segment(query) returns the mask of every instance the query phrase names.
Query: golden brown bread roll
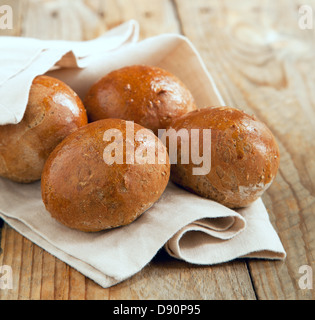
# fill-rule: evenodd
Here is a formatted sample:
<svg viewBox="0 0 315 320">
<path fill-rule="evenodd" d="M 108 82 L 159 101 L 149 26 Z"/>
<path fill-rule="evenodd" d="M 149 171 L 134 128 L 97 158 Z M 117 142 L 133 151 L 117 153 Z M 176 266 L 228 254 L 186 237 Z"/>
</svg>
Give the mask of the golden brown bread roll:
<svg viewBox="0 0 315 320">
<path fill-rule="evenodd" d="M 134 123 L 135 134 L 131 136 L 127 133 L 126 125 L 134 124 L 120 119 L 106 119 L 91 123 L 75 132 L 62 141 L 51 154 L 46 163 L 42 176 L 42 198 L 46 208 L 55 219 L 68 227 L 87 232 L 94 232 L 126 225 L 132 222 L 148 209 L 159 199 L 167 185 L 170 174 L 170 166 L 166 148 L 152 132 Z M 153 163 L 144 163 L 149 159 L 145 156 L 150 148 L 153 153 Z M 134 143 L 134 163 L 130 157 L 130 148 Z M 161 160 L 158 159 L 157 155 L 162 155 Z"/>
<path fill-rule="evenodd" d="M 183 128 L 187 129 L 191 139 L 192 129 L 198 129 L 200 139 L 192 139 L 190 148 L 196 147 L 201 157 L 208 147 L 211 152 L 211 168 L 210 172 L 200 175 L 193 175 L 193 168 L 201 168 L 208 159 L 203 159 L 203 164 L 194 164 L 190 153 L 188 164 L 182 164 L 181 145 L 181 139 L 177 141 L 178 150 L 177 159 L 172 160 L 173 164 L 171 168 L 171 180 L 184 188 L 201 196 L 212 199 L 230 208 L 236 208 L 248 206 L 259 197 L 271 184 L 276 175 L 279 165 L 280 158 L 278 146 L 274 137 L 270 130 L 260 121 L 235 108 L 223 107 L 210 107 L 191 112 L 174 121 L 171 126 L 176 132 Z M 203 134 L 201 129 L 211 129 L 210 144 L 202 139 Z M 168 150 L 172 159 L 172 151 Z"/>
<path fill-rule="evenodd" d="M 92 86 L 85 98 L 84 103 L 88 113 L 89 121 L 94 121 L 107 118 L 117 118 L 133 121 L 151 130 L 158 136 L 158 129 L 163 129 L 167 128 L 173 119 L 186 113 L 196 109 L 195 103 L 191 93 L 179 79 L 170 73 L 160 68 L 156 67 L 141 65 L 135 65 L 116 70 L 108 74 Z"/>
<path fill-rule="evenodd" d="M 60 80 L 51 77 L 43 76 L 37 76 L 33 82 L 30 91 L 28 103 L 24 116 L 21 122 L 17 124 L 0 126 L 0 176 L 22 183 L 29 183 L 40 179 L 44 164 L 49 155 L 56 146 L 68 135 L 80 127 L 87 124 L 87 114 L 82 102 L 75 92 Z"/>
</svg>

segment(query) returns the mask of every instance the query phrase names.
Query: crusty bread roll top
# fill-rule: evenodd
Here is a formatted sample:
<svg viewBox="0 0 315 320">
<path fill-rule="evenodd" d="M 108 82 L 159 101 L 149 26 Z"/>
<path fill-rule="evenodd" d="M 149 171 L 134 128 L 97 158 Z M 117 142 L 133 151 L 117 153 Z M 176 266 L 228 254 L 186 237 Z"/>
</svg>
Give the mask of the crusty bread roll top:
<svg viewBox="0 0 315 320">
<path fill-rule="evenodd" d="M 34 79 L 30 91 L 29 98 L 25 113 L 21 122 L 16 124 L 0 126 L 0 175 L 20 183 L 29 183 L 40 179 L 44 164 L 49 155 L 58 144 L 68 135 L 80 127 L 87 124 L 87 114 L 82 102 L 76 93 L 68 86 L 60 80 L 46 76 L 39 76 Z"/>
<path fill-rule="evenodd" d="M 211 129 L 211 169 L 209 173 L 204 175 L 193 175 L 193 168 L 199 167 L 190 160 L 188 164 L 181 164 L 181 143 L 178 139 L 177 159 L 176 164 L 172 164 L 171 173 L 172 181 L 197 194 L 214 200 L 221 203 L 230 208 L 236 208 L 248 206 L 265 192 L 276 176 L 280 160 L 279 148 L 274 136 L 264 123 L 240 110 L 228 107 L 210 107 L 191 112 L 173 121 L 171 127 L 177 132 L 183 128 L 191 132 L 191 129 L 199 129 L 201 138 L 203 129 Z M 190 141 L 198 144 L 198 151 L 202 154 L 202 138 L 197 141 Z"/>
<path fill-rule="evenodd" d="M 46 163 L 42 177 L 42 198 L 47 209 L 56 220 L 71 228 L 87 232 L 94 232 L 126 225 L 135 220 L 158 200 L 166 188 L 170 174 L 170 166 L 166 148 L 152 132 L 134 123 L 134 137 L 126 136 L 126 121 L 119 119 L 106 119 L 91 123 L 81 128 L 63 140 L 52 153 Z M 150 163 L 142 160 L 152 146 L 155 161 Z M 125 152 L 134 144 L 135 163 L 126 160 L 129 155 Z M 161 162 L 158 158 L 159 153 L 164 155 Z"/>
<path fill-rule="evenodd" d="M 166 129 L 170 124 L 172 120 L 186 113 L 196 109 L 196 107 L 193 96 L 181 80 L 166 70 L 156 67 L 144 65 L 134 65 L 121 68 L 113 71 L 106 75 L 92 86 L 85 98 L 84 103 L 88 113 L 89 120 L 92 121 L 109 118 L 118 118 L 133 121 L 151 130 L 158 136 L 158 129 Z"/>
</svg>

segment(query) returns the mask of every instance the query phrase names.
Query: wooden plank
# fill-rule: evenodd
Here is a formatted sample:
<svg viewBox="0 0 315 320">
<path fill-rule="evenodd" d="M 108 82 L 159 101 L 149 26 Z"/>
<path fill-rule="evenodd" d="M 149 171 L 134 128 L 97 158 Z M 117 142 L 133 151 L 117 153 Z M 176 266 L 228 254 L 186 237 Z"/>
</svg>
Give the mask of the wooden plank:
<svg viewBox="0 0 315 320">
<path fill-rule="evenodd" d="M 250 113 L 255 114 L 269 126 L 275 135 L 280 146 L 281 156 L 280 171 L 275 182 L 263 197 L 265 203 L 270 213 L 271 220 L 279 234 L 288 255 L 285 262 L 249 261 L 249 267 L 258 299 L 315 299 L 314 291 L 300 289 L 298 282 L 301 276 L 298 269 L 303 265 L 310 265 L 314 271 L 315 239 L 314 227 L 315 201 L 315 132 L 314 128 L 315 110 L 315 86 L 313 70 L 315 65 L 314 30 L 300 30 L 298 24 L 300 1 L 220 1 L 196 0 L 192 2 L 188 0 L 176 0 L 184 32 L 194 43 L 204 59 L 228 105 L 239 107 Z M 306 1 L 308 5 L 315 9 L 315 1 Z"/>
<path fill-rule="evenodd" d="M 122 23 L 131 19 L 136 19 L 140 25 L 140 39 L 157 35 L 161 33 L 178 33 L 180 30 L 180 26 L 177 19 L 176 11 L 174 10 L 173 1 L 169 0 L 152 0 L 148 1 L 142 0 L 130 0 L 132 1 L 118 0 L 105 1 L 99 0 L 87 0 L 85 2 L 92 12 L 96 13 L 99 17 L 99 22 L 100 30 L 105 31 Z"/>
<path fill-rule="evenodd" d="M 195 266 L 169 258 L 166 253 L 162 251 L 144 270 L 128 280 L 111 288 L 109 292 L 110 299 L 145 300 L 155 299 L 160 300 L 175 300 L 179 299 L 184 300 L 195 300 L 254 300 L 255 296 L 251 286 L 249 274 L 244 271 L 244 264 L 240 261 L 210 267 L 206 266 Z"/>
<path fill-rule="evenodd" d="M 4 253 L 0 256 L 0 263 L 6 263 L 13 266 L 14 274 L 14 289 L 10 291 L 0 291 L 0 299 L 143 299 L 256 299 L 245 262 L 241 261 L 210 267 L 204 267 L 192 266 L 160 255 L 139 273 L 132 278 L 114 287 L 107 289 L 101 288 L 92 281 L 84 277 L 75 270 L 52 256 L 23 237 L 6 225 L 2 233 L 1 245 Z M 132 18 L 137 19 L 140 24 L 142 38 L 165 32 L 178 32 L 183 29 L 193 42 L 203 46 L 198 34 L 186 31 L 193 26 L 182 17 L 180 23 L 177 19 L 177 14 L 175 2 L 167 0 L 160 0 L 98 1 L 73 1 L 71 7 L 66 5 L 65 1 L 50 1 L 46 2 L 30 1 L 23 1 L 23 16 L 19 22 L 21 35 L 47 39 L 83 40 L 92 38 L 112 27 Z M 181 11 L 195 9 L 194 0 L 176 4 Z M 208 26 L 200 25 L 198 28 L 207 30 Z M 198 23 L 199 14 L 194 23 Z M 188 24 L 185 29 L 183 23 Z"/>
</svg>

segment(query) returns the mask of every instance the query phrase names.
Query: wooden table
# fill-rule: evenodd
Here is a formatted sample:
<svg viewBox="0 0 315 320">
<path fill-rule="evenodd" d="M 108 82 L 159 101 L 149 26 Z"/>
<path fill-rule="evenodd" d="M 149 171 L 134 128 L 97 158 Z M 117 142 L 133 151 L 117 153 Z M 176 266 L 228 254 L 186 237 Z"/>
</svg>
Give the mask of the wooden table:
<svg viewBox="0 0 315 320">
<path fill-rule="evenodd" d="M 215 266 L 195 266 L 171 259 L 162 250 L 146 268 L 129 280 L 108 289 L 102 288 L 75 270 L 32 243 L 4 223 L 2 227 L 0 265 L 11 265 L 14 275 L 14 286 L 12 290 L 0 290 L 0 299 L 171 299 L 287 299 L 314 299 L 315 293 L 312 289 L 301 289 L 299 283 L 301 276 L 300 267 L 306 265 L 315 270 L 315 90 L 315 30 L 304 30 L 299 27 L 299 19 L 303 19 L 299 13 L 300 1 L 224 0 L 86 0 L 64 1 L 0 0 L 0 4 L 11 4 L 14 12 L 13 30 L 0 30 L 1 35 L 27 36 L 50 39 L 85 40 L 95 38 L 107 30 L 132 18 L 139 21 L 141 29 L 141 39 L 166 32 L 180 33 L 188 37 L 197 48 L 214 78 L 227 104 L 242 108 L 251 114 L 255 114 L 269 126 L 277 138 L 282 156 L 279 173 L 273 185 L 263 197 L 272 222 L 287 252 L 287 259 L 283 262 L 255 260 L 239 260 Z M 315 10 L 315 1 L 306 0 L 302 2 Z"/>
</svg>

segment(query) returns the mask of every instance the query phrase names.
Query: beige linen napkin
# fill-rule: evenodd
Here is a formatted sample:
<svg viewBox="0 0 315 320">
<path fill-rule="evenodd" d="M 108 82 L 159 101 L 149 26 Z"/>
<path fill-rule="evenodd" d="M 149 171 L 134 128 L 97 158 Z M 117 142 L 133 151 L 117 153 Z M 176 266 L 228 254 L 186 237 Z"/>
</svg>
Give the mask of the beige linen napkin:
<svg viewBox="0 0 315 320">
<path fill-rule="evenodd" d="M 56 40 L 50 41 L 45 41 L 31 38 L 15 37 L 0 37 L 0 110 L 0 125 L 20 122 L 23 118 L 30 87 L 35 76 L 45 73 L 53 67 L 72 68 L 83 68 L 89 65 L 91 61 L 97 56 L 101 56 L 122 46 L 127 43 L 131 43 L 138 40 L 139 28 L 136 21 L 131 20 L 112 30 L 97 39 L 81 42 Z"/>
<path fill-rule="evenodd" d="M 172 257 L 196 264 L 210 265 L 225 262 L 242 257 L 250 257 L 270 259 L 284 259 L 286 254 L 281 242 L 270 221 L 265 207 L 260 199 L 248 208 L 236 211 L 227 208 L 217 203 L 190 193 L 170 183 L 159 201 L 132 224 L 121 228 L 91 234 L 69 229 L 52 219 L 42 203 L 39 182 L 27 185 L 22 185 L 0 178 L 0 216 L 10 225 L 27 238 L 92 279 L 103 287 L 110 287 L 130 277 L 146 266 L 163 246 Z M 12 68 L 4 68 L 6 75 L 0 74 L 0 92 L 6 92 L 6 100 L 0 99 L 0 123 L 18 123 L 24 114 L 29 87 L 34 77 L 49 70 L 48 74 L 59 78 L 67 83 L 83 98 L 90 85 L 111 70 L 127 65 L 138 63 L 156 65 L 164 68 L 177 75 L 191 90 L 199 107 L 210 105 L 225 105 L 210 75 L 207 71 L 198 53 L 186 37 L 170 34 L 162 35 L 137 42 L 138 27 L 136 21 L 131 21 L 92 41 L 93 46 L 82 43 L 47 41 L 42 42 L 34 39 L 0 38 L 0 67 L 6 65 L 11 50 Z M 38 50 L 34 59 L 32 50 L 25 50 L 25 56 L 15 53 L 34 41 L 38 43 Z"/>
</svg>

